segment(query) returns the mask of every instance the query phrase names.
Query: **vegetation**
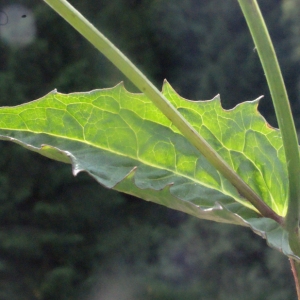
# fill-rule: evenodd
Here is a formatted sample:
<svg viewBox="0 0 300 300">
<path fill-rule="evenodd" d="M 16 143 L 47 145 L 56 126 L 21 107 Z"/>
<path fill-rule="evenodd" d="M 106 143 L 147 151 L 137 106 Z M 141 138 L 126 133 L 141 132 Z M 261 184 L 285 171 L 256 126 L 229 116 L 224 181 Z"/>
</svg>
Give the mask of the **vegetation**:
<svg viewBox="0 0 300 300">
<path fill-rule="evenodd" d="M 38 298 L 47 299 L 52 297 L 64 299 L 73 298 L 73 286 L 87 278 L 93 268 L 91 266 L 101 262 L 101 256 L 105 253 L 110 253 L 112 249 L 116 247 L 115 245 L 128 245 L 131 243 L 124 243 L 124 237 L 129 236 L 128 231 L 132 234 L 132 240 L 136 237 L 133 229 L 132 224 L 138 224 L 137 229 L 144 241 L 145 250 L 144 248 L 145 257 L 141 259 L 144 263 L 131 270 L 133 276 L 141 270 L 145 271 L 145 263 L 147 263 L 147 271 L 149 270 L 148 276 L 154 276 L 150 286 L 146 286 L 137 281 L 137 286 L 145 286 L 145 290 L 139 292 L 144 293 L 148 292 L 149 299 L 158 298 L 156 299 L 171 298 L 180 297 L 180 288 L 170 296 L 170 287 L 163 287 L 169 284 L 179 286 L 175 283 L 181 278 L 172 278 L 174 273 L 173 269 L 176 261 L 179 260 L 178 268 L 182 271 L 182 265 L 186 266 L 188 274 L 195 272 L 197 281 L 193 284 L 192 280 L 188 281 L 186 274 L 182 273 L 181 282 L 182 293 L 190 292 L 192 297 L 199 299 L 199 294 L 206 298 L 221 297 L 229 296 L 227 285 L 224 280 L 229 277 L 224 276 L 218 281 L 221 287 L 224 282 L 224 290 L 217 291 L 210 285 L 205 284 L 202 280 L 203 285 L 201 289 L 194 288 L 202 281 L 197 278 L 197 274 L 201 273 L 199 268 L 191 268 L 192 264 L 180 262 L 182 258 L 187 259 L 194 257 L 198 263 L 200 257 L 191 255 L 192 253 L 201 251 L 199 239 L 197 233 L 199 230 L 194 221 L 188 221 L 180 214 L 167 212 L 162 208 L 153 208 L 153 213 L 147 213 L 148 207 L 143 208 L 143 205 L 136 201 L 130 200 L 131 205 L 127 204 L 123 196 L 117 196 L 114 194 L 104 195 L 108 192 L 104 192 L 103 197 L 113 198 L 118 197 L 119 199 L 108 202 L 96 200 L 99 193 L 99 189 L 88 198 L 87 192 L 92 184 L 85 176 L 81 176 L 77 181 L 84 181 L 87 185 L 87 191 L 83 188 L 79 188 L 77 182 L 67 178 L 65 166 L 57 165 L 53 166 L 53 164 L 41 158 L 33 157 L 33 161 L 40 161 L 43 166 L 40 170 L 34 166 L 30 160 L 32 155 L 20 153 L 28 159 L 28 164 L 25 164 L 24 168 L 20 168 L 19 161 L 13 162 L 8 160 L 4 160 L 6 164 L 15 164 L 15 168 L 5 165 L 5 168 L 11 172 L 11 179 L 16 172 L 16 169 L 20 169 L 18 174 L 25 172 L 27 173 L 30 169 L 37 174 L 38 181 L 36 182 L 28 176 L 23 176 L 20 179 L 20 185 L 27 188 L 21 188 L 19 193 L 13 193 L 9 191 L 9 176 L 3 176 L 3 187 L 7 189 L 7 193 L 3 200 L 3 206 L 7 208 L 3 212 L 3 224 L 5 227 L 3 234 L 3 254 L 6 250 L 7 259 L 5 261 L 6 267 L 2 270 L 12 270 L 8 267 L 9 255 L 11 255 L 12 262 L 19 255 L 23 255 L 27 258 L 21 260 L 35 269 L 34 265 L 39 265 L 43 262 L 43 270 L 37 268 L 42 276 L 35 272 L 35 278 L 30 277 L 29 284 L 23 284 Z M 61 68 L 63 70 L 57 81 L 56 87 L 67 86 L 72 90 L 72 84 L 69 85 L 68 80 L 78 80 L 78 84 L 75 88 L 80 90 L 80 85 L 85 83 L 90 85 L 85 89 L 91 89 L 96 76 L 90 75 L 90 81 L 86 78 L 84 70 L 87 65 L 98 75 L 94 61 L 82 63 L 79 59 L 76 66 Z M 273 299 L 282 299 L 282 294 L 284 298 L 291 298 L 291 292 L 282 287 L 282 279 L 277 278 L 281 285 L 275 284 L 280 288 L 280 294 L 272 288 L 272 292 L 268 293 L 269 298 L 274 291 Z M 226 250 L 233 246 L 228 246 L 228 238 L 226 244 L 221 237 L 220 249 L 215 256 L 211 255 L 211 261 L 219 261 Z M 143 212 L 136 220 L 132 220 L 129 213 L 131 207 L 138 207 L 142 205 Z M 44 62 L 52 72 L 46 72 L 45 76 L 49 76 L 48 82 L 51 82 L 55 76 L 55 65 L 50 62 Z M 260 277 L 260 274 L 266 275 L 268 269 L 264 269 L 267 264 L 262 268 L 260 263 L 257 268 L 253 268 L 253 277 Z M 265 289 L 257 287 L 253 293 L 251 299 L 253 297 L 266 299 Z M 118 230 L 113 228 L 117 226 L 118 215 L 121 221 L 128 219 L 128 230 L 122 228 Z M 216 227 L 213 223 L 208 225 L 202 225 L 202 232 L 212 230 L 212 237 L 219 236 L 214 231 Z M 25 96 L 27 85 L 23 83 L 23 91 L 20 87 L 17 97 L 22 98 L 28 98 L 32 95 L 33 91 L 29 92 L 27 97 Z M 157 230 L 152 231 L 148 228 L 153 228 L 158 221 L 160 216 L 164 220 L 166 215 L 170 216 L 167 220 L 166 224 L 159 225 Z M 126 259 L 124 261 L 124 257 L 120 260 L 130 265 L 134 256 L 135 251 L 128 250 L 128 256 L 125 255 Z M 10 73 L 14 71 L 14 60 L 21 52 L 11 52 Z M 74 189 L 68 186 L 76 186 L 78 191 L 77 196 L 83 195 L 84 201 L 80 200 L 76 197 L 77 201 L 74 198 Z M 41 80 L 41 76 L 36 75 L 40 73 L 30 71 L 25 73 L 31 76 L 37 76 L 36 80 Z M 11 149 L 15 151 L 22 151 L 11 146 L 5 145 L 8 149 L 7 155 L 10 155 Z M 237 300 L 242 294 L 243 284 L 240 285 L 240 295 L 237 291 L 234 296 Z M 165 280 L 161 280 L 155 279 L 155 274 L 164 274 Z M 164 243 L 163 231 L 165 231 L 170 238 L 168 242 Z M 176 254 L 170 255 L 164 251 L 176 249 L 179 249 Z M 41 187 L 40 184 L 45 177 L 48 183 L 48 187 Z M 183 242 L 176 247 L 177 242 L 173 242 L 182 235 Z M 144 230 L 140 230 L 140 224 L 145 218 L 149 220 L 143 225 Z M 166 261 L 170 271 L 165 273 L 161 270 L 168 270 L 164 267 L 164 261 Z M 36 59 L 36 55 L 25 51 L 25 55 L 31 55 L 31 59 Z M 95 206 L 100 205 L 101 213 L 96 214 Z M 245 258 L 237 261 L 236 266 L 240 267 Z M 116 215 L 116 217 L 105 220 L 104 216 L 112 215 Z M 222 236 L 228 237 L 232 235 L 223 230 Z M 85 249 L 90 249 L 90 255 L 83 254 Z M 157 37 L 152 37 L 152 43 L 155 45 L 157 41 Z M 55 188 L 58 194 L 65 195 L 61 198 L 54 194 Z M 254 246 L 248 245 L 244 249 L 246 252 Z M 58 30 L 60 35 L 64 27 L 58 26 Z M 103 225 L 99 226 L 97 220 L 103 220 Z M 75 36 L 72 40 L 72 47 L 74 47 L 74 40 L 79 39 Z M 81 51 L 74 56 L 74 61 L 76 61 Z M 145 25 L 146 31 L 151 29 L 149 24 Z M 159 73 L 158 66 L 152 76 Z M 148 57 L 152 57 L 153 61 L 156 59 L 153 53 Z M 207 273 L 213 269 L 207 265 Z M 210 4 L 206 3 L 205 9 L 209 9 Z M 106 74 L 112 74 L 115 78 L 114 72 L 110 71 Z M 43 44 L 40 49 L 48 49 Z M 278 213 L 283 215 L 283 210 L 279 210 Z M 8 80 L 8 76 L 3 76 L 4 80 Z M 191 249 L 188 251 L 185 250 L 182 255 L 182 249 Z M 260 261 L 263 255 L 257 255 Z M 145 1 L 145 6 L 152 3 Z M 104 213 L 106 208 L 111 213 Z M 45 174 L 46 165 L 49 172 Z M 106 228 L 112 229 L 108 234 Z M 146 241 L 150 243 L 151 247 L 145 247 L 148 245 Z M 138 15 L 135 10 L 132 15 Z M 86 217 L 81 213 L 86 211 Z M 216 30 L 216 34 L 223 35 Z M 15 77 L 20 76 L 18 71 Z M 193 245 L 186 248 L 184 245 Z M 66 189 L 69 190 L 69 194 L 65 192 Z M 82 81 L 78 79 L 82 75 Z M 142 6 L 136 5 L 137 9 Z M 89 240 L 86 236 L 91 235 Z M 66 32 L 70 30 L 65 27 Z M 208 78 L 211 78 L 208 71 Z M 57 171 L 58 167 L 62 172 Z M 56 18 L 53 14 L 51 18 Z M 48 69 L 40 68 L 44 71 Z M 28 75 L 27 80 L 31 80 Z M 95 83 L 95 87 L 100 84 Z M 6 83 L 5 87 L 10 87 Z M 86 205 L 83 210 L 82 205 Z M 95 235 L 90 234 L 95 231 Z M 72 249 L 72 254 L 68 252 Z M 79 251 L 74 253 L 74 249 Z M 170 257 L 175 259 L 170 261 Z M 280 267 L 277 262 L 276 267 Z M 147 46 L 144 48 L 149 51 Z M 35 64 L 31 64 L 31 69 L 34 65 Z M 21 230 L 22 235 L 18 234 Z M 72 74 L 67 77 L 66 74 Z M 227 274 L 225 270 L 223 275 Z M 159 296 L 155 293 L 161 293 Z M 84 42 L 80 41 L 79 45 Z M 51 44 L 57 45 L 56 42 Z M 226 254 L 223 259 L 227 258 Z M 206 87 L 210 87 L 207 83 Z M 91 217 L 95 214 L 95 218 Z M 158 255 L 164 253 L 166 255 Z M 60 280 L 64 277 L 64 281 Z M 18 90 L 15 90 L 16 95 Z M 75 216 L 78 215 L 78 220 Z M 63 289 L 60 285 L 63 284 Z M 112 242 L 112 235 L 114 241 Z M 14 200 L 17 196 L 18 199 Z M 264 276 L 261 276 L 265 280 Z M 231 293 L 230 297 L 233 297 Z M 64 90 L 66 92 L 70 91 Z M 58 200 L 63 199 L 63 201 Z M 184 234 L 179 233 L 184 232 Z"/>
</svg>

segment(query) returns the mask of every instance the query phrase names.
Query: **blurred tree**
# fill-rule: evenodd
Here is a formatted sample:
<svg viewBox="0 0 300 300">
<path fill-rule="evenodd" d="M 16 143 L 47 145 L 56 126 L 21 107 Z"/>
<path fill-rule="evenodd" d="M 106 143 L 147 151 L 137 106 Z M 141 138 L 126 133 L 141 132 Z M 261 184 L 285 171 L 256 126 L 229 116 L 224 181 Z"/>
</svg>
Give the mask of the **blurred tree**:
<svg viewBox="0 0 300 300">
<path fill-rule="evenodd" d="M 289 37 L 289 41 L 288 45 L 290 48 L 289 63 L 293 66 L 294 70 L 291 75 L 293 76 L 293 90 L 295 91 L 293 95 L 294 99 L 297 103 L 297 112 L 299 115 L 300 105 L 300 76 L 299 72 L 300 62 L 300 43 L 299 39 L 300 33 L 300 22 L 299 17 L 300 9 L 297 1 L 293 0 L 282 0 L 283 14 L 283 23 L 287 25 L 290 31 Z M 297 125 L 300 126 L 300 122 L 299 118 L 296 118 Z"/>
</svg>

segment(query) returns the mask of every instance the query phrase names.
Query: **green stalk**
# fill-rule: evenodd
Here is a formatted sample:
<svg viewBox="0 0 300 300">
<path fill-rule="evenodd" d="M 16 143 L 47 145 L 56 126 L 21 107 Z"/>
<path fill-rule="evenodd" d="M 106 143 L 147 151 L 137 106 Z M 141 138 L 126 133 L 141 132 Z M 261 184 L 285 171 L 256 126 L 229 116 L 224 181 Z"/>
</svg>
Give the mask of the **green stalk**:
<svg viewBox="0 0 300 300">
<path fill-rule="evenodd" d="M 206 158 L 214 167 L 238 189 L 239 193 L 245 197 L 263 216 L 274 219 L 278 223 L 282 224 L 282 217 L 278 216 L 271 208 L 266 205 L 263 201 L 236 173 L 200 135 L 194 129 L 180 114 L 176 109 L 162 94 L 135 66 L 125 55 L 121 52 L 101 33 L 90 23 L 73 7 L 65 0 L 43 0 L 58 13 L 78 31 L 103 54 L 149 98 L 181 132 Z"/>
<path fill-rule="evenodd" d="M 263 67 L 270 91 L 275 109 L 277 119 L 282 136 L 288 172 L 289 187 L 288 210 L 285 219 L 285 227 L 289 232 L 298 233 L 300 206 L 300 186 L 299 182 L 300 168 L 300 161 L 297 135 L 292 115 L 288 97 L 276 55 L 266 25 L 256 0 L 238 0 L 250 30 Z M 293 245 L 300 242 L 294 240 Z M 290 236 L 295 238 L 295 234 L 290 234 Z"/>
</svg>

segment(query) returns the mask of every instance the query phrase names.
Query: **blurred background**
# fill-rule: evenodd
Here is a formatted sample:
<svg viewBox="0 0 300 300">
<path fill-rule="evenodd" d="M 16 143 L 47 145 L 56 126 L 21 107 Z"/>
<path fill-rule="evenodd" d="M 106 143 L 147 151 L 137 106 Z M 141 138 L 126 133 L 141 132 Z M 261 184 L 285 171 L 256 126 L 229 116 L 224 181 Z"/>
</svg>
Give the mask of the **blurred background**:
<svg viewBox="0 0 300 300">
<path fill-rule="evenodd" d="M 0 142 L 0 300 L 67 300 L 71 299 L 98 300 L 183 300 L 226 300 L 295 299 L 294 285 L 287 258 L 267 246 L 264 240 L 252 233 L 249 229 L 199 220 L 178 212 L 103 188 L 83 173 L 73 178 L 70 166 L 49 160 L 13 144 Z M 161 88 L 163 79 L 167 79 L 180 95 L 186 98 L 202 100 L 210 99 L 220 92 L 223 106 L 228 109 L 245 100 L 252 100 L 263 94 L 259 109 L 271 125 L 276 126 L 273 108 L 257 53 L 236 0 L 72 0 L 71 3 L 99 28 L 147 74 L 157 87 Z M 128 90 L 136 91 L 135 87 L 109 62 L 41 0 L 1 0 L 0 5 L 0 105 L 5 106 L 17 105 L 41 97 L 55 88 L 64 93 L 111 87 L 123 80 Z M 298 0 L 265 0 L 259 2 L 272 36 L 286 82 L 297 126 L 300 127 L 300 77 L 300 8 Z"/>
</svg>

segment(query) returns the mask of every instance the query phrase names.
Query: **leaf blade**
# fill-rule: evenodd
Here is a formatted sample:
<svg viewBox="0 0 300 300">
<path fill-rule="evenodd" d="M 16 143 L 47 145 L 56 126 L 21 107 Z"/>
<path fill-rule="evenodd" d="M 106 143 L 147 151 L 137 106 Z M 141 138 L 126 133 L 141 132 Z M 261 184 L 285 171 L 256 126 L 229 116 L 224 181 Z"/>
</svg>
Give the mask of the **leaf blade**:
<svg viewBox="0 0 300 300">
<path fill-rule="evenodd" d="M 72 164 L 74 175 L 81 171 L 86 171 L 104 186 L 117 189 L 172 208 L 183 211 L 200 218 L 252 227 L 264 237 L 264 230 L 255 228 L 249 220 L 261 219 L 258 213 L 220 173 L 214 169 L 198 151 L 188 142 L 171 122 L 142 94 L 130 94 L 121 84 L 112 89 L 96 90 L 86 93 L 76 93 L 65 95 L 53 91 L 41 99 L 13 108 L 7 107 L 0 109 L 1 139 L 13 141 L 50 158 Z M 225 160 L 266 202 L 277 213 L 284 217 L 286 210 L 287 186 L 283 184 L 287 176 L 280 132 L 270 127 L 257 110 L 258 101 L 243 103 L 231 110 L 223 110 L 218 97 L 208 101 L 189 101 L 180 97 L 169 84 L 165 83 L 163 93 L 191 124 Z M 278 234 L 284 234 L 281 228 Z"/>
</svg>

